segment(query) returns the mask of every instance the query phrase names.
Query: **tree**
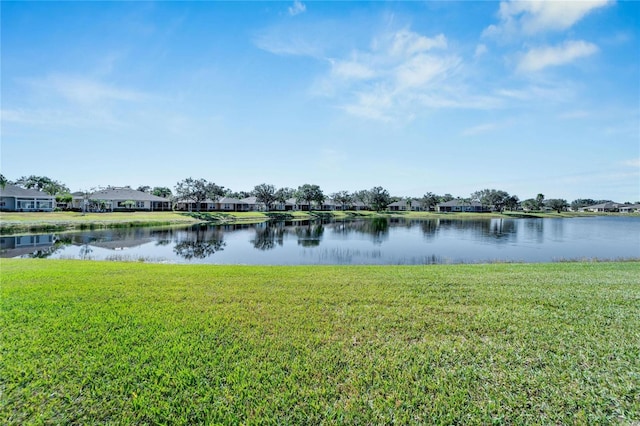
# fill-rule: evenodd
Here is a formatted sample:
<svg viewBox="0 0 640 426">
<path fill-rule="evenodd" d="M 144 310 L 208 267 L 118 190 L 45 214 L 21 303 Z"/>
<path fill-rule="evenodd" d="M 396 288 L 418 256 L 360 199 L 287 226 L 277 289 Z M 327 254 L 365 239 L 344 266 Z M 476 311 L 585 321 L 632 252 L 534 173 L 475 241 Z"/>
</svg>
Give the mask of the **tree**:
<svg viewBox="0 0 640 426">
<path fill-rule="evenodd" d="M 388 191 L 380 186 L 372 188 L 369 192 L 371 205 L 374 210 L 379 212 L 380 211 L 387 208 L 387 207 L 391 202 L 391 198 Z"/>
<path fill-rule="evenodd" d="M 277 201 L 279 201 L 283 203 L 288 199 L 294 198 L 296 193 L 296 190 L 292 188 L 286 187 L 284 187 L 279 189 L 276 193 L 277 197 Z"/>
<path fill-rule="evenodd" d="M 146 193 L 150 193 L 151 191 L 151 187 L 147 185 L 143 185 L 145 186 L 140 186 L 135 190 Z"/>
<path fill-rule="evenodd" d="M 440 197 L 435 194 L 431 192 L 426 192 L 422 198 L 422 203 L 423 205 L 426 209 L 428 211 L 435 207 L 440 201 Z"/>
<path fill-rule="evenodd" d="M 228 189 L 227 191 L 226 189 L 224 196 L 239 199 L 243 199 L 251 196 L 252 195 L 250 192 L 244 191 L 232 191 Z"/>
<path fill-rule="evenodd" d="M 255 186 L 253 192 L 257 202 L 264 203 L 267 208 L 267 211 L 271 210 L 272 206 L 278 199 L 278 195 L 275 186 L 270 184 L 262 183 L 262 184 Z"/>
<path fill-rule="evenodd" d="M 591 199 L 577 199 L 573 201 L 572 201 L 570 205 L 571 209 L 575 211 L 576 211 L 581 208 L 593 205 L 598 204 L 595 200 Z"/>
<path fill-rule="evenodd" d="M 200 204 L 207 199 L 210 199 L 215 201 L 224 195 L 224 187 L 216 185 L 215 183 L 209 182 L 204 179 L 198 179 L 188 178 L 176 184 L 176 196 L 181 200 L 187 200 L 195 203 L 198 212 L 200 209 Z"/>
<path fill-rule="evenodd" d="M 360 190 L 353 193 L 352 197 L 354 201 L 358 201 L 364 204 L 367 208 L 371 206 L 371 194 L 369 190 Z"/>
<path fill-rule="evenodd" d="M 538 203 L 535 199 L 531 198 L 525 200 L 520 203 L 524 210 L 534 211 L 533 210 L 538 210 Z"/>
<path fill-rule="evenodd" d="M 438 198 L 440 198 L 440 202 L 442 203 L 454 200 L 455 199 L 451 194 L 447 193 L 442 196 Z"/>
<path fill-rule="evenodd" d="M 154 187 L 152 191 L 152 194 L 163 198 L 169 198 L 172 196 L 172 192 L 170 188 L 166 187 Z"/>
<path fill-rule="evenodd" d="M 546 201 L 546 205 L 552 209 L 557 211 L 559 213 L 569 207 L 569 205 L 567 201 L 563 199 L 550 199 Z"/>
<path fill-rule="evenodd" d="M 338 192 L 331 194 L 331 198 L 337 203 L 341 205 L 343 211 L 344 210 L 345 210 L 348 205 L 352 202 L 352 198 L 351 193 L 350 195 L 348 191 L 338 191 Z"/>
<path fill-rule="evenodd" d="M 54 195 L 65 193 L 69 193 L 70 191 L 68 187 L 62 183 L 45 176 L 38 176 L 32 175 L 28 177 L 24 176 L 15 181 L 15 185 L 28 189 L 34 189 L 45 192 L 50 195 Z"/>
<path fill-rule="evenodd" d="M 485 190 L 477 191 L 471 194 L 471 200 L 480 202 L 483 205 L 487 206 L 491 206 L 497 211 L 502 212 L 509 197 L 509 195 L 506 191 L 491 189 L 483 189 Z"/>
<path fill-rule="evenodd" d="M 518 196 L 514 195 L 508 197 L 505 201 L 505 208 L 512 211 L 517 209 L 519 204 L 519 200 Z"/>
<path fill-rule="evenodd" d="M 4 189 L 8 181 L 4 175 L 0 174 L 0 188 Z"/>
<path fill-rule="evenodd" d="M 544 194 L 540 193 L 536 195 L 536 210 L 542 210 L 544 206 L 544 198 L 545 200 Z"/>
<path fill-rule="evenodd" d="M 322 191 L 318 185 L 305 184 L 300 186 L 296 192 L 296 199 L 298 202 L 303 201 L 308 203 L 310 207 L 308 208 L 311 210 L 314 202 L 319 205 L 323 204 L 325 197 Z"/>
</svg>

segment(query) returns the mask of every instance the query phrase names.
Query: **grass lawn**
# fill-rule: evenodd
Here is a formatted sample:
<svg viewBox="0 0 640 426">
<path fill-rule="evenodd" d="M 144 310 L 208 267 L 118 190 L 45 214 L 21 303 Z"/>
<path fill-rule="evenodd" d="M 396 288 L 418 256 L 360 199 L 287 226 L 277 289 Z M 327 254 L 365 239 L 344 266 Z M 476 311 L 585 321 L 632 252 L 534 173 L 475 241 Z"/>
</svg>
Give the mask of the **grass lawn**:
<svg viewBox="0 0 640 426">
<path fill-rule="evenodd" d="M 635 424 L 640 418 L 640 262 L 363 267 L 357 266 L 270 267 L 150 264 L 17 259 L 1 261 L 0 424 L 392 424 Z"/>
</svg>

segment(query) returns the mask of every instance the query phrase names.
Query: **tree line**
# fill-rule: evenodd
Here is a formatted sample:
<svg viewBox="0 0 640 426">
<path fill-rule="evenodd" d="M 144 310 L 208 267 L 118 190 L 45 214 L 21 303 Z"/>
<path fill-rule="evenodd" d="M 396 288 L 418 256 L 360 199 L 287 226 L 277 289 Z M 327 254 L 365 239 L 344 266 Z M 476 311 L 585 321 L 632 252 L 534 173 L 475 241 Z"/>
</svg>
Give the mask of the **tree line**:
<svg viewBox="0 0 640 426">
<path fill-rule="evenodd" d="M 485 189 L 473 192 L 469 197 L 455 197 L 450 194 L 439 195 L 428 191 L 421 197 L 403 197 L 391 196 L 388 190 L 380 186 L 352 192 L 344 190 L 325 195 L 321 188 L 314 184 L 304 184 L 295 189 L 287 187 L 278 188 L 274 185 L 265 183 L 257 185 L 250 191 L 234 191 L 202 178 L 196 179 L 190 177 L 176 183 L 173 191 L 167 187 L 153 187 L 146 185 L 137 186 L 136 190 L 172 200 L 193 202 L 198 207 L 208 199 L 216 201 L 224 197 L 243 199 L 254 195 L 257 202 L 262 203 L 270 210 L 278 203 L 284 204 L 288 199 L 294 199 L 299 203 L 305 203 L 311 206 L 323 204 L 329 198 L 344 209 L 360 203 L 377 211 L 385 210 L 390 203 L 404 200 L 410 208 L 418 201 L 425 210 L 434 210 L 437 204 L 458 199 L 463 205 L 478 202 L 497 211 L 514 210 L 521 208 L 528 210 L 541 210 L 549 208 L 559 212 L 567 210 L 569 207 L 574 210 L 591 205 L 599 204 L 612 201 L 586 198 L 577 199 L 569 203 L 564 199 L 547 199 L 540 193 L 536 197 L 520 201 L 517 195 L 513 195 L 503 190 Z M 0 175 L 0 187 L 4 188 L 6 184 L 13 184 L 24 188 L 39 190 L 56 197 L 57 202 L 70 202 L 72 198 L 69 188 L 63 183 L 45 176 L 23 176 L 13 182 Z M 101 187 L 92 191 L 105 189 Z"/>
</svg>

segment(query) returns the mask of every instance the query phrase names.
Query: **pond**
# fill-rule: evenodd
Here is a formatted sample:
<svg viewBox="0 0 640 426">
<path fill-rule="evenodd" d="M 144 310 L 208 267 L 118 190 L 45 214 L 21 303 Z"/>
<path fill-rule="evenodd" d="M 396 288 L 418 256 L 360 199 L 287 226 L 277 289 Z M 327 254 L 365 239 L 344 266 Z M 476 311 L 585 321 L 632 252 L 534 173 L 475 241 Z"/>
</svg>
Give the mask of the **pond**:
<svg viewBox="0 0 640 426">
<path fill-rule="evenodd" d="M 199 225 L 182 228 L 134 228 L 51 234 L 1 237 L 0 257 L 30 257 L 183 263 L 290 265 L 331 264 L 417 264 L 515 262 L 546 262 L 567 260 L 598 259 L 608 260 L 640 258 L 640 217 L 604 217 L 550 219 L 446 219 L 414 220 L 391 218 L 328 222 L 316 221 L 274 222 L 228 225 Z"/>
</svg>

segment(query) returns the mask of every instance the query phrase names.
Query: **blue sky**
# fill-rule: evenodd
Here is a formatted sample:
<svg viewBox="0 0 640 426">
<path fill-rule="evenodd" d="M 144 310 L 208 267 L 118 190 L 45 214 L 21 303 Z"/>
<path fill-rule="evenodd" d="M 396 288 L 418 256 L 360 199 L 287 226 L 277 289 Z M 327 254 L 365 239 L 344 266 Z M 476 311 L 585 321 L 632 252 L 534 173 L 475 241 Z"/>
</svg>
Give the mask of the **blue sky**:
<svg viewBox="0 0 640 426">
<path fill-rule="evenodd" d="M 262 182 L 294 188 L 305 183 L 319 184 L 326 193 L 383 186 L 397 196 L 421 196 L 428 191 L 466 197 L 476 189 L 499 188 L 525 199 L 542 192 L 548 198 L 640 201 L 640 2 L 593 1 L 531 2 L 12 2 L 1 1 L 1 132 L 1 173 L 10 179 L 32 174 L 50 176 L 76 190 L 102 186 L 169 186 L 187 177 L 203 178 L 237 191 L 249 190 Z"/>
</svg>

